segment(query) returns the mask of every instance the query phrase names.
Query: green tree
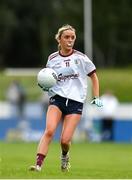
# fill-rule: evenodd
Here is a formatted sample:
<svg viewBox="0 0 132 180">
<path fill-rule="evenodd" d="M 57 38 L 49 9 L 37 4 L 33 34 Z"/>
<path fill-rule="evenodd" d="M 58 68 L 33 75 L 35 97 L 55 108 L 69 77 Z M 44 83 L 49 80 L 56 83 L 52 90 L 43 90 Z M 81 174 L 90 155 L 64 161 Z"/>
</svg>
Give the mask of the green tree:
<svg viewBox="0 0 132 180">
<path fill-rule="evenodd" d="M 76 28 L 77 32 L 77 41 L 74 47 L 83 52 L 84 50 L 84 28 L 83 15 L 84 17 L 83 8 L 83 1 L 77 0 L 50 0 L 46 1 L 42 0 L 0 0 L 0 38 L 1 36 L 0 45 L 0 68 L 8 66 L 13 67 L 37 67 L 44 66 L 46 63 L 48 55 L 52 52 L 57 50 L 57 45 L 54 38 L 55 34 L 60 26 L 64 24 L 71 24 Z M 132 23 L 131 19 L 132 15 L 132 0 L 92 0 L 93 29 L 93 58 L 96 66 L 105 67 L 129 66 L 131 64 L 131 59 L 132 43 L 131 39 L 132 35 Z"/>
<path fill-rule="evenodd" d="M 14 14 L 6 5 L 2 4 L 0 6 L 0 67 L 2 67 L 6 65 L 5 59 L 6 57 L 7 49 L 12 45 L 11 43 L 11 39 L 13 30 L 17 27 L 18 24 L 16 16 Z"/>
<path fill-rule="evenodd" d="M 130 37 L 132 37 L 132 23 L 131 19 L 132 15 L 132 1 L 130 0 L 103 0 L 97 1 L 99 0 L 93 0 L 93 43 L 94 55 L 96 62 L 97 66 L 112 66 L 110 67 L 117 66 L 123 66 L 123 68 L 125 64 L 127 67 L 130 63 L 132 47 L 132 42 Z"/>
<path fill-rule="evenodd" d="M 46 64 L 47 58 L 50 53 L 57 50 L 57 45 L 54 39 L 55 34 L 57 30 L 61 25 L 69 23 L 76 27 L 78 30 L 78 36 L 79 36 L 77 45 L 82 46 L 83 50 L 83 41 L 82 43 L 83 35 L 83 15 L 82 2 L 73 0 L 69 0 L 69 2 L 62 0 L 56 0 L 54 1 L 50 0 L 46 1 L 42 0 L 11 0 L 13 1 L 8 0 L 4 1 L 5 0 L 1 1 L 0 21 L 1 29 L 3 30 L 1 35 L 2 39 L 0 43 L 1 50 L 0 53 L 0 60 L 1 66 L 19 67 L 38 67 Z M 78 20 L 78 23 L 75 22 Z"/>
</svg>

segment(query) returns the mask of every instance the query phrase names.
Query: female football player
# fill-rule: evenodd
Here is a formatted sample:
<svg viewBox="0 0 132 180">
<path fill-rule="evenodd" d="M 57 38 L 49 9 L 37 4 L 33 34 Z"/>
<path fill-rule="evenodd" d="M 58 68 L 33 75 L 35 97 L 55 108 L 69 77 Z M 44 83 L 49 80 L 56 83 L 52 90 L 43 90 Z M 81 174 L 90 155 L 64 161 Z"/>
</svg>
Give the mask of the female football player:
<svg viewBox="0 0 132 180">
<path fill-rule="evenodd" d="M 83 105 L 86 98 L 87 90 L 87 75 L 91 78 L 93 90 L 93 94 L 94 98 L 91 103 L 96 104 L 99 108 L 103 105 L 99 97 L 99 83 L 98 78 L 96 74 L 96 70 L 95 66 L 91 60 L 84 54 L 74 49 L 73 48 L 76 38 L 76 34 L 75 30 L 72 26 L 68 25 L 63 25 L 58 31 L 55 37 L 58 43 L 58 51 L 50 55 L 48 59 L 47 65 L 46 67 L 52 68 L 57 72 L 58 76 L 57 84 L 49 89 L 49 97 L 50 97 L 46 120 L 46 128 L 38 146 L 37 154 L 36 165 L 30 167 L 30 170 L 35 171 L 40 171 L 45 158 L 48 152 L 49 145 L 55 133 L 55 131 L 60 121 L 63 119 L 63 123 L 60 140 L 61 150 L 61 171 L 68 171 L 70 167 L 69 158 L 69 151 L 73 134 L 80 120 L 83 108 Z"/>
</svg>

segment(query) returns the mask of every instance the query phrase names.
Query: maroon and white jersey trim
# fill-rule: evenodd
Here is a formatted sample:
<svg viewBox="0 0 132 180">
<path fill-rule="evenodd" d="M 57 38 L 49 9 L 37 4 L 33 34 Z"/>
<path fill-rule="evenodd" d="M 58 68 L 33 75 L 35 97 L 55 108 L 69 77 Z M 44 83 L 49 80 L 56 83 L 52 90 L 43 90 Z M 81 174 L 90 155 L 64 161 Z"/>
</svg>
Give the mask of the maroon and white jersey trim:
<svg viewBox="0 0 132 180">
<path fill-rule="evenodd" d="M 87 75 L 90 76 L 97 71 L 95 70 L 97 69 L 94 70 Z"/>
<path fill-rule="evenodd" d="M 76 50 L 75 50 L 74 49 L 74 53 L 81 55 L 84 57 L 86 55 L 81 52 Z"/>
<path fill-rule="evenodd" d="M 52 54 L 48 57 L 48 60 L 52 60 L 54 58 L 59 55 L 59 52 L 56 52 Z"/>
</svg>

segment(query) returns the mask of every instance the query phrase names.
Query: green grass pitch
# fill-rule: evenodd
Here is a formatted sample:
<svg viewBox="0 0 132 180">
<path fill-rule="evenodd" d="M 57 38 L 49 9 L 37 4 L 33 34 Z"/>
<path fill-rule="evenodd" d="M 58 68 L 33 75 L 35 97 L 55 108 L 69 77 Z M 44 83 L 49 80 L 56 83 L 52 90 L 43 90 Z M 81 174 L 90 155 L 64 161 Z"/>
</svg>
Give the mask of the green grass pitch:
<svg viewBox="0 0 132 180">
<path fill-rule="evenodd" d="M 14 143 L 0 142 L 0 178 L 17 179 L 132 179 L 132 144 L 126 144 L 104 143 L 87 143 L 89 142 L 83 143 L 72 143 L 70 154 L 71 158 L 71 164 L 72 166 L 70 172 L 64 173 L 60 171 L 60 147 L 58 142 L 53 142 L 50 146 L 49 152 L 42 170 L 41 172 L 32 172 L 28 171 L 28 167 L 34 164 L 35 160 L 35 156 L 37 147 L 37 143 L 28 143 L 18 142 Z"/>
</svg>

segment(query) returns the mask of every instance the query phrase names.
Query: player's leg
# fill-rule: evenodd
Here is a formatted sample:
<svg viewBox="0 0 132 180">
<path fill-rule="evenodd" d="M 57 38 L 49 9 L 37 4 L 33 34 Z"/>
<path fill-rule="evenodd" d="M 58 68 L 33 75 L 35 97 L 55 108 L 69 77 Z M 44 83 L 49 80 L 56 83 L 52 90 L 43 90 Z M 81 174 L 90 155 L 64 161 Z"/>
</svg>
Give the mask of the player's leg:
<svg viewBox="0 0 132 180">
<path fill-rule="evenodd" d="M 71 142 L 73 135 L 74 132 L 80 120 L 81 116 L 80 114 L 69 114 L 71 115 L 66 115 L 64 119 L 62 132 L 61 137 L 61 147 L 62 151 L 61 160 L 61 167 L 62 171 L 68 171 L 70 167 L 69 158 L 69 154 L 68 154 Z"/>
<path fill-rule="evenodd" d="M 35 166 L 31 166 L 30 169 L 31 170 L 35 171 L 33 170 L 40 171 L 41 169 L 41 167 L 43 163 L 44 159 L 46 156 L 48 152 L 49 145 L 53 137 L 58 124 L 61 119 L 62 113 L 58 107 L 54 105 L 50 105 L 47 112 L 46 123 L 46 128 L 43 135 L 42 136 L 39 143 L 37 153 L 36 165 Z"/>
</svg>

